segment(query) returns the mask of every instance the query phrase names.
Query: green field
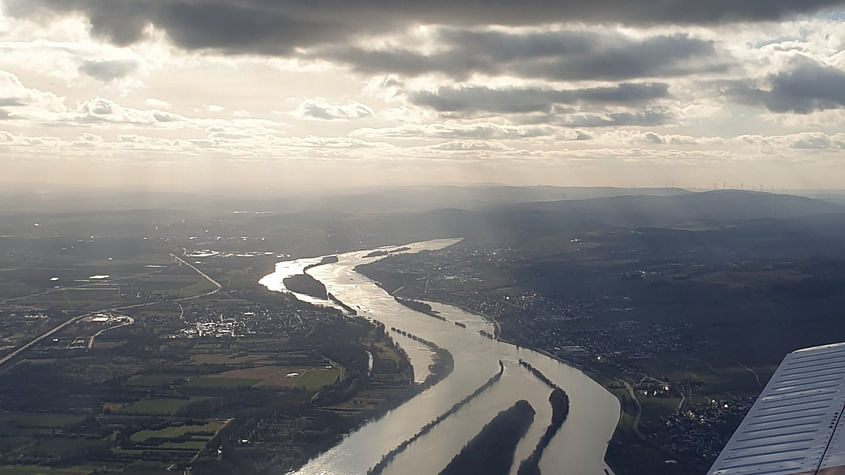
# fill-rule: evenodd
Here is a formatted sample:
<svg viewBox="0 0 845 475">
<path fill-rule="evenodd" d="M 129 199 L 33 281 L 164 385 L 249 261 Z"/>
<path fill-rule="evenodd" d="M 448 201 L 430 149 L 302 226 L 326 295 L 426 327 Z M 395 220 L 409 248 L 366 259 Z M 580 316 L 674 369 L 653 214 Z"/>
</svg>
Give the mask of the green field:
<svg viewBox="0 0 845 475">
<path fill-rule="evenodd" d="M 176 415 L 185 413 L 190 406 L 200 403 L 214 400 L 214 398 L 204 397 L 191 397 L 186 399 L 164 398 L 142 400 L 138 401 L 118 410 L 117 412 L 125 414 L 162 415 Z"/>
<path fill-rule="evenodd" d="M 308 391 L 316 391 L 325 386 L 335 383 L 338 379 L 340 375 L 340 370 L 337 368 L 322 368 L 318 369 L 310 370 L 304 374 L 297 378 L 295 386 Z"/>
<path fill-rule="evenodd" d="M 85 416 L 80 416 L 68 414 L 36 413 L 26 413 L 16 412 L 14 413 L 4 413 L 0 414 L 0 431 L 7 427 L 20 428 L 35 428 L 58 429 L 81 422 Z"/>
<path fill-rule="evenodd" d="M 213 421 L 203 425 L 195 425 L 173 426 L 158 430 L 144 430 L 136 432 L 130 436 L 130 442 L 142 443 L 152 439 L 177 439 L 187 435 L 200 434 L 215 434 L 226 423 L 223 421 Z M 202 441 L 204 446 L 205 441 Z"/>
<path fill-rule="evenodd" d="M 249 444 L 237 444 L 238 460 L 229 473 L 265 473 L 269 465 L 283 472 L 316 453 L 381 409 L 380 405 L 405 396 L 410 375 L 372 373 L 373 383 L 339 386 L 316 405 L 310 400 L 315 393 L 338 381 L 354 381 L 367 370 L 360 355 L 373 344 L 390 345 L 382 333 L 360 319 L 338 319 L 335 311 L 316 309 L 257 285 L 257 280 L 271 271 L 278 257 L 201 259 L 200 268 L 226 287 L 223 292 L 202 296 L 216 287 L 188 266 L 177 264 L 168 256 L 194 250 L 199 243 L 184 239 L 213 225 L 215 234 L 247 233 L 245 226 L 214 226 L 205 213 L 195 216 L 180 210 L 132 216 L 91 214 L 92 223 L 80 224 L 84 217 L 42 219 L 42 228 L 22 238 L 0 238 L 0 326 L 8 351 L 78 315 L 94 311 L 131 317 L 134 324 L 98 335 L 92 349 L 69 349 L 114 324 L 83 319 L 66 327 L 3 369 L 0 381 L 0 474 L 164 473 L 171 466 L 182 470 L 195 460 L 198 473 L 219 473 L 232 461 L 218 459 L 216 450 L 203 450 L 218 440 L 251 440 Z M 191 337 L 183 331 L 222 315 L 244 322 L 245 330 L 238 338 Z M 293 252 L 288 244 L 300 241 L 285 235 L 285 245 L 222 240 L 213 245 L 227 252 L 281 249 Z M 350 404 L 343 417 L 326 417 L 326 408 L 353 394 L 367 403 Z M 3 217 L 0 227 L 23 229 Z M 248 235 L 277 235 L 255 227 Z M 377 353 L 376 361 L 399 353 Z M 325 368 L 328 358 L 340 369 Z M 96 275 L 108 275 L 108 279 L 89 279 Z M 294 312 L 308 318 L 292 319 Z M 23 219 L 31 228 L 33 217 Z"/>
<path fill-rule="evenodd" d="M 86 475 L 94 472 L 98 468 L 87 466 L 83 466 L 60 468 L 55 468 L 38 466 L 22 465 L 9 465 L 7 466 L 0 466 L 0 475 L 39 475 L 43 474 L 48 475 Z"/>
<path fill-rule="evenodd" d="M 203 278 L 199 278 L 201 279 L 196 281 L 190 285 L 182 287 L 175 291 L 175 295 L 176 294 L 183 297 L 191 297 L 203 294 L 212 291 L 217 287 L 211 283 Z"/>
<path fill-rule="evenodd" d="M 184 380 L 185 376 L 184 374 L 170 373 L 152 373 L 150 374 L 143 374 L 130 377 L 125 384 L 129 386 L 136 386 L 159 387 L 169 385 L 179 380 Z"/>
<path fill-rule="evenodd" d="M 245 388 L 250 387 L 262 381 L 261 379 L 247 378 L 232 378 L 208 376 L 205 376 L 196 378 L 184 385 L 184 387 L 191 388 L 201 388 L 206 389 L 211 388 L 222 389 Z"/>
<path fill-rule="evenodd" d="M 187 450 L 199 450 L 203 449 L 206 445 L 208 441 L 200 440 L 188 440 L 190 441 L 174 442 L 167 442 L 159 446 L 164 449 Z"/>
</svg>

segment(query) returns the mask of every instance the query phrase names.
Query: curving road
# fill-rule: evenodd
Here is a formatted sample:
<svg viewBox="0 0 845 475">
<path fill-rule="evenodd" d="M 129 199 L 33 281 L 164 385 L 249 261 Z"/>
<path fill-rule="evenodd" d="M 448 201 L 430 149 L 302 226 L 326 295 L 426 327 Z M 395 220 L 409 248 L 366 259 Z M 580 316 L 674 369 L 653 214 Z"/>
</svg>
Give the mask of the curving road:
<svg viewBox="0 0 845 475">
<path fill-rule="evenodd" d="M 70 319 L 62 323 L 40 335 L 15 350 L 11 353 L 0 359 L 0 368 L 7 364 L 34 346 L 65 328 L 87 317 L 102 313 L 112 312 L 156 304 L 162 302 L 149 302 L 145 303 L 105 308 L 89 312 Z M 222 285 L 193 265 L 181 258 L 173 254 L 169 254 L 173 259 L 187 266 L 215 286 L 215 290 L 194 296 L 182 298 L 173 301 L 177 303 L 202 297 L 214 294 L 222 290 Z M 95 337 L 108 330 L 127 325 L 128 324 L 122 324 L 117 326 L 108 328 L 99 332 L 90 338 L 88 348 L 92 347 Z"/>
</svg>

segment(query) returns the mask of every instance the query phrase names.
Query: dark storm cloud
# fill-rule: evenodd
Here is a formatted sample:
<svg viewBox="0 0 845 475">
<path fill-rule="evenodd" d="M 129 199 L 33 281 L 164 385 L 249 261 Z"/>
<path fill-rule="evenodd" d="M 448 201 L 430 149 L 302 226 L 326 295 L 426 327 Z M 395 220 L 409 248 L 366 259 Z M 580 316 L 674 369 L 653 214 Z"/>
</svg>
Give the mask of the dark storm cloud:
<svg viewBox="0 0 845 475">
<path fill-rule="evenodd" d="M 80 72 L 104 82 L 108 82 L 125 77 L 137 69 L 138 65 L 135 61 L 127 60 L 112 60 L 110 61 L 85 61 L 79 68 Z"/>
<path fill-rule="evenodd" d="M 549 112 L 555 104 L 639 104 L 668 96 L 668 85 L 661 83 L 648 84 L 624 84 L 614 87 L 603 87 L 567 90 L 553 90 L 534 88 L 521 88 L 493 89 L 479 86 L 459 88 L 443 87 L 434 92 L 415 92 L 410 94 L 411 103 L 431 108 L 441 112 L 479 112 L 508 113 Z"/>
<path fill-rule="evenodd" d="M 771 111 L 780 113 L 787 112 L 806 114 L 821 110 L 845 108 L 845 71 L 829 66 L 819 64 L 805 57 L 799 57 L 793 61 L 788 70 L 770 76 L 764 81 L 766 85 L 762 88 L 749 81 L 740 81 L 729 83 L 722 89 L 725 94 L 740 102 L 751 104 L 762 104 Z"/>
<path fill-rule="evenodd" d="M 123 47 L 143 39 L 145 29 L 149 24 L 163 29 L 175 44 L 189 50 L 211 49 L 233 54 L 287 55 L 297 46 L 311 45 L 334 40 L 343 35 L 353 33 L 355 25 L 338 23 L 328 14 L 316 21 L 308 20 L 307 9 L 301 8 L 301 2 L 272 2 L 265 0 L 244 0 L 233 2 L 212 0 L 5 0 L 6 12 L 14 16 L 30 16 L 53 13 L 58 14 L 82 14 L 89 19 L 94 34 Z M 292 18 L 287 11 L 297 14 L 299 18 Z"/>
<path fill-rule="evenodd" d="M 525 75 L 553 79 L 618 79 L 635 77 L 680 75 L 695 71 L 723 69 L 725 65 L 715 62 L 707 62 L 716 52 L 712 42 L 689 37 L 685 34 L 663 35 L 639 39 L 621 33 L 569 30 L 546 33 L 517 34 L 513 33 L 457 31 L 446 32 L 443 37 L 461 57 L 473 56 L 485 58 L 489 63 L 498 65 L 512 63 Z"/>
<path fill-rule="evenodd" d="M 18 16 L 29 16 L 51 11 L 60 14 L 81 13 L 90 19 L 93 32 L 117 44 L 126 45 L 138 41 L 148 23 L 164 29 L 176 44 L 189 49 L 214 49 L 234 53 L 285 54 L 297 47 L 306 47 L 363 34 L 389 30 L 398 26 L 418 23 L 451 25 L 462 27 L 493 24 L 508 25 L 529 25 L 554 22 L 567 22 L 645 24 L 699 24 L 724 22 L 777 20 L 790 15 L 815 12 L 825 8 L 843 5 L 845 0 L 659 0 L 528 0 L 517 2 L 501 0 L 435 0 L 404 2 L 392 0 L 44 0 L 5 0 L 6 12 Z"/>
<path fill-rule="evenodd" d="M 551 80 L 619 80 L 644 77 L 665 77 L 727 70 L 728 65 L 711 42 L 680 34 L 637 38 L 617 32 L 603 31 L 566 30 L 537 33 L 518 33 L 461 31 L 446 29 L 438 36 L 443 49 L 431 54 L 423 54 L 405 49 L 368 50 L 359 48 L 330 48 L 319 53 L 335 61 L 347 64 L 363 73 L 396 73 L 406 75 L 418 75 L 428 73 L 441 73 L 463 80 L 472 73 L 497 74 L 509 74 Z"/>
<path fill-rule="evenodd" d="M 290 17 L 282 10 L 264 6 L 267 2 L 238 2 L 242 3 L 253 3 L 258 5 L 217 4 L 210 2 L 172 2 L 162 8 L 161 18 L 153 23 L 165 29 L 176 44 L 188 49 L 202 49 L 209 48 L 234 53 L 276 54 L 289 52 L 293 47 L 335 40 L 346 28 L 330 19 L 320 22 L 313 22 L 303 18 L 295 19 Z"/>
</svg>

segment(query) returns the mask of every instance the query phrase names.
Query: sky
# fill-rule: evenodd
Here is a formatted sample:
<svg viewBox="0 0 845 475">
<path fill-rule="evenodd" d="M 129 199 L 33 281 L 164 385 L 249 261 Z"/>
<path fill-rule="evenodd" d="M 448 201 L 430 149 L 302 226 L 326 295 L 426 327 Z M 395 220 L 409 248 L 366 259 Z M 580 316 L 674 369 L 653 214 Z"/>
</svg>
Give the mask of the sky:
<svg viewBox="0 0 845 475">
<path fill-rule="evenodd" d="M 385 184 L 478 183 L 533 185 L 778 189 L 845 189 L 845 1 L 839 0 L 557 0 L 21 0 L 0 0 L 0 182 L 123 186 L 175 190 L 300 190 Z"/>
</svg>

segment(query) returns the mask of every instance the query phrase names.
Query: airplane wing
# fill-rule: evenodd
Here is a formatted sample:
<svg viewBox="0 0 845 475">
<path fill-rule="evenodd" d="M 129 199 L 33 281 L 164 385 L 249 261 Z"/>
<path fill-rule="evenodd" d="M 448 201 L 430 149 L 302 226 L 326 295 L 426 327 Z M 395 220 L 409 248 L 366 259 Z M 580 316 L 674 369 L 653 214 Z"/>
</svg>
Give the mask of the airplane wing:
<svg viewBox="0 0 845 475">
<path fill-rule="evenodd" d="M 845 343 L 841 343 L 798 350 L 787 355 L 711 468 L 707 475 L 845 475 L 845 420 L 841 417 L 845 406 Z"/>
</svg>

